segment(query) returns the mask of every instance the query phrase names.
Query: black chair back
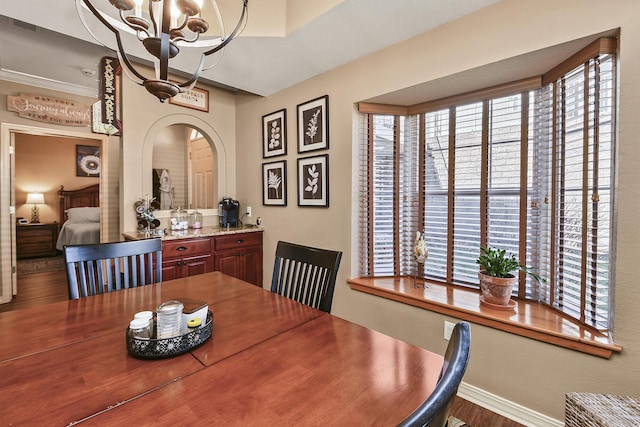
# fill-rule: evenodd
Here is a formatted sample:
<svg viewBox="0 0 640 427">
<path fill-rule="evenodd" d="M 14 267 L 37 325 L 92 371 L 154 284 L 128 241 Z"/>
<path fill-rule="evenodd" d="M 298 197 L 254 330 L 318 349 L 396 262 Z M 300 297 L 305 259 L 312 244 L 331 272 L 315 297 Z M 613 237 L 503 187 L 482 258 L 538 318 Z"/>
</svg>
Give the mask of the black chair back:
<svg viewBox="0 0 640 427">
<path fill-rule="evenodd" d="M 69 288 L 69 299 L 76 299 L 102 293 L 161 282 L 162 278 L 162 243 L 160 239 L 144 239 L 146 240 L 84 245 L 68 245 L 64 247 L 67 277 Z"/>
<path fill-rule="evenodd" d="M 271 288 L 271 291 L 292 299 L 304 304 L 329 313 L 331 308 L 337 273 L 341 260 L 342 252 L 315 248 L 286 242 L 279 241 L 276 250 Z"/>
<path fill-rule="evenodd" d="M 443 427 L 447 425 L 451 405 L 466 370 L 469 358 L 470 344 L 470 327 L 468 322 L 460 322 L 455 325 L 444 357 L 444 361 L 439 380 L 433 393 L 411 414 L 400 423 L 398 427 L 415 427 L 432 426 Z"/>
</svg>

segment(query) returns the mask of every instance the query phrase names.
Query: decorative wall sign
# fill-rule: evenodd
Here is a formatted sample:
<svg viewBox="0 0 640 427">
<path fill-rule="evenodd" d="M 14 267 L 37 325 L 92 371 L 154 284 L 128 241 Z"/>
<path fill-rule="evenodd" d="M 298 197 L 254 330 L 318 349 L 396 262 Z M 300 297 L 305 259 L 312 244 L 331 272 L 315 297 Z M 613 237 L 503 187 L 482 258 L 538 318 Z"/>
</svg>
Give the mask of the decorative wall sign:
<svg viewBox="0 0 640 427">
<path fill-rule="evenodd" d="M 209 112 L 209 91 L 195 87 L 191 89 L 191 90 L 179 93 L 169 99 L 169 103 L 206 112 Z"/>
<path fill-rule="evenodd" d="M 100 177 L 100 147 L 96 146 L 76 145 L 76 176 L 81 177 Z"/>
<path fill-rule="evenodd" d="M 330 148 L 329 147 L 328 100 L 328 95 L 297 105 L 298 153 Z"/>
<path fill-rule="evenodd" d="M 287 204 L 287 199 L 286 164 L 286 160 L 285 160 L 263 164 L 263 205 L 286 206 Z"/>
<path fill-rule="evenodd" d="M 328 207 L 329 203 L 328 154 L 298 159 L 298 206 Z"/>
<path fill-rule="evenodd" d="M 7 110 L 17 112 L 20 117 L 42 122 L 68 126 L 91 126 L 91 106 L 89 105 L 73 101 L 32 94 L 24 94 L 22 93 L 17 96 L 7 95 Z"/>
<path fill-rule="evenodd" d="M 122 124 L 120 119 L 118 118 L 120 109 L 118 99 L 119 80 L 122 70 L 118 58 L 108 57 L 102 57 L 100 63 L 100 100 L 92 106 L 93 110 L 93 123 L 92 128 L 94 133 L 100 133 L 112 135 L 120 135 L 122 130 Z"/>
<path fill-rule="evenodd" d="M 287 154 L 286 126 L 286 108 L 278 111 L 262 116 L 263 136 L 263 158 L 283 155 Z"/>
<path fill-rule="evenodd" d="M 92 105 L 92 131 L 95 133 L 111 135 L 120 135 L 120 129 L 112 125 L 107 124 L 102 122 L 102 105 L 101 101 L 98 101 Z"/>
</svg>

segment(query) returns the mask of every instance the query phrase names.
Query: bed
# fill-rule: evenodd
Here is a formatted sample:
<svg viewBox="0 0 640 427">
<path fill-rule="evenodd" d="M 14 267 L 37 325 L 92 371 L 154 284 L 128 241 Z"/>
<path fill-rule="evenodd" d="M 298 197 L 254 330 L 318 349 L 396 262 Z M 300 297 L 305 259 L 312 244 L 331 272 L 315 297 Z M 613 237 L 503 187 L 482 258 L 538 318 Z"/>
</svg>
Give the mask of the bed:
<svg viewBox="0 0 640 427">
<path fill-rule="evenodd" d="M 67 190 L 61 185 L 58 192 L 59 196 L 59 206 L 60 224 L 62 224 L 56 245 L 56 249 L 62 250 L 65 245 L 100 243 L 100 219 L 99 196 L 99 184 L 98 184 L 74 190 Z"/>
</svg>

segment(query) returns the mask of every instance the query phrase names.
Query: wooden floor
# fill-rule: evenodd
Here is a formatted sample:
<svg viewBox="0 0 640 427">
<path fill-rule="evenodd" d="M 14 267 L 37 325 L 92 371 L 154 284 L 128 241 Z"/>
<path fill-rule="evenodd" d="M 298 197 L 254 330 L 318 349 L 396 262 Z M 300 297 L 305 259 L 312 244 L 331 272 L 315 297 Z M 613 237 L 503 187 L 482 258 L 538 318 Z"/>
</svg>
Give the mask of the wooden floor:
<svg viewBox="0 0 640 427">
<path fill-rule="evenodd" d="M 26 275 L 18 278 L 18 293 L 10 303 L 0 305 L 0 312 L 20 309 L 36 305 L 67 300 L 68 296 L 65 270 L 60 270 Z M 452 405 L 451 414 L 457 418 L 464 421 L 472 427 L 518 427 L 522 425 L 460 398 L 456 397 Z"/>
<path fill-rule="evenodd" d="M 66 278 L 66 274 L 64 270 L 59 270 L 25 275 L 18 278 L 17 282 L 18 292 L 13 298 L 11 302 L 4 304 L 0 304 L 0 312 L 9 311 L 28 307 L 36 305 L 60 301 L 68 300 L 68 294 Z"/>
</svg>

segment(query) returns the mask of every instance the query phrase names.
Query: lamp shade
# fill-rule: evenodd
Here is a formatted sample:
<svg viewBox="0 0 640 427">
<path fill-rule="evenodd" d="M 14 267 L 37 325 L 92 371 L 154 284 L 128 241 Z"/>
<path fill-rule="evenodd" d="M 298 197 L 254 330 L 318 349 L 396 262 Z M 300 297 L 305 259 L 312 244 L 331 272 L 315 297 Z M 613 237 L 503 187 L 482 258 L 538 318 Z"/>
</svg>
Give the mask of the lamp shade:
<svg viewBox="0 0 640 427">
<path fill-rule="evenodd" d="M 26 203 L 29 204 L 43 204 L 45 203 L 44 199 L 44 195 L 41 193 L 28 193 Z"/>
</svg>

